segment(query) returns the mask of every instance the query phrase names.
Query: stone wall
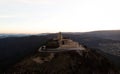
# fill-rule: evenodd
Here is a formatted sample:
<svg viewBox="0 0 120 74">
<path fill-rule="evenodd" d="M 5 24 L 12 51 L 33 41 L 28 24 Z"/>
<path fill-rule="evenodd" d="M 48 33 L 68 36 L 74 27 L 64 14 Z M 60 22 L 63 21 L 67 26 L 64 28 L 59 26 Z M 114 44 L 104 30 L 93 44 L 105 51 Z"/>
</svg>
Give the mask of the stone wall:
<svg viewBox="0 0 120 74">
<path fill-rule="evenodd" d="M 79 43 L 77 42 L 72 41 L 72 40 L 67 39 L 62 41 L 64 41 L 64 44 L 62 44 L 61 43 L 60 48 L 75 48 L 79 47 Z"/>
</svg>

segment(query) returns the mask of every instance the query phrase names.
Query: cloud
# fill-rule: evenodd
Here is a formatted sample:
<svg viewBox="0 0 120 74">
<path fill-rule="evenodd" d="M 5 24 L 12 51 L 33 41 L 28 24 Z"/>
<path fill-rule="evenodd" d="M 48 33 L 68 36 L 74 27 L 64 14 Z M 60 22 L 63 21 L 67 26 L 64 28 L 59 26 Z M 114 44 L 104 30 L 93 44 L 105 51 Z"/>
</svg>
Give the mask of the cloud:
<svg viewBox="0 0 120 74">
<path fill-rule="evenodd" d="M 3 19 L 7 19 L 20 18 L 28 18 L 32 17 L 32 16 L 28 14 L 29 15 L 21 14 L 10 14 L 12 15 L 8 14 L 10 15 L 6 14 L 7 15 L 3 14 L 5 15 L 0 15 L 0 18 Z"/>
<path fill-rule="evenodd" d="M 0 20 L 1 18 L 0 24 L 2 23 L 7 25 L 8 24 L 11 26 L 15 26 L 17 30 L 18 29 L 22 29 L 20 31 L 24 31 L 23 29 L 27 29 L 32 32 L 33 32 L 33 30 L 37 32 L 40 30 L 41 30 L 45 31 L 43 32 L 50 31 L 54 32 L 59 30 L 68 31 L 86 31 L 104 29 L 115 29 L 120 28 L 120 9 L 120 1 L 114 0 L 99 0 L 101 1 L 93 0 L 0 0 L 0 9 L 1 7 L 0 14 Z M 7 26 L 3 27 L 6 28 L 6 27 Z M 8 25 L 7 27 L 9 28 Z"/>
<path fill-rule="evenodd" d="M 19 16 L 13 15 L 0 15 L 0 18 L 14 18 Z"/>
<path fill-rule="evenodd" d="M 0 4 L 2 5 L 7 4 L 13 4 L 18 2 L 18 0 L 0 0 Z"/>
<path fill-rule="evenodd" d="M 54 3 L 52 1 L 48 0 L 21 0 L 18 2 L 21 2 L 29 4 L 47 4 Z"/>
<path fill-rule="evenodd" d="M 70 2 L 71 1 L 73 0 L 68 1 L 66 0 L 0 0 L 0 4 L 3 4 L 1 5 L 6 4 L 24 4 L 37 5 L 60 5 L 58 4 L 62 5 L 61 4 L 63 5 Z"/>
</svg>

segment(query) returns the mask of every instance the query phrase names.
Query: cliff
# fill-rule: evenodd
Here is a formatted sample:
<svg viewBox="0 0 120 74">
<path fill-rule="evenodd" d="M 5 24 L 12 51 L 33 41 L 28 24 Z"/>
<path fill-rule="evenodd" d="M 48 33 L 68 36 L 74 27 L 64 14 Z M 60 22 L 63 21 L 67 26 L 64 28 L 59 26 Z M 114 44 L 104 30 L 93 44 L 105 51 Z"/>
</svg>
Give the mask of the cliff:
<svg viewBox="0 0 120 74">
<path fill-rule="evenodd" d="M 82 55 L 81 53 L 80 55 L 81 51 L 77 50 L 64 51 L 56 52 L 39 52 L 37 53 L 33 56 L 26 58 L 22 61 L 18 63 L 9 69 L 8 70 L 6 73 L 7 74 L 15 72 L 14 73 L 14 74 L 19 73 L 24 74 L 22 73 L 37 74 L 119 74 L 112 64 L 112 63 L 108 62 L 110 61 L 108 60 L 103 56 L 96 52 L 90 49 L 87 49 L 86 47 L 86 51 L 82 52 Z"/>
</svg>

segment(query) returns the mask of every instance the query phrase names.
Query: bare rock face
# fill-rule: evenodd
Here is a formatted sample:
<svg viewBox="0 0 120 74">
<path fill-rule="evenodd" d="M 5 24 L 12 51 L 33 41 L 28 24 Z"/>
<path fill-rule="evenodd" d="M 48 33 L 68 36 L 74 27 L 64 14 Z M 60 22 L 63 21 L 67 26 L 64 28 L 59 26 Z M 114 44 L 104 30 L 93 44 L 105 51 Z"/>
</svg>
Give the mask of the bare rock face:
<svg viewBox="0 0 120 74">
<path fill-rule="evenodd" d="M 6 74 L 8 73 L 9 74 L 14 72 L 14 74 L 20 73 L 23 74 L 27 73 L 32 74 L 119 74 L 112 64 L 105 58 L 96 52 L 91 50 L 82 53 L 83 55 L 80 54 L 79 51 L 72 50 L 70 51 L 55 52 L 51 53 L 53 52 L 44 52 L 38 53 L 31 57 L 26 59 L 19 63 L 14 66 L 7 71 Z M 47 58 L 47 62 L 46 60 Z M 42 64 L 41 62 L 42 60 Z"/>
</svg>

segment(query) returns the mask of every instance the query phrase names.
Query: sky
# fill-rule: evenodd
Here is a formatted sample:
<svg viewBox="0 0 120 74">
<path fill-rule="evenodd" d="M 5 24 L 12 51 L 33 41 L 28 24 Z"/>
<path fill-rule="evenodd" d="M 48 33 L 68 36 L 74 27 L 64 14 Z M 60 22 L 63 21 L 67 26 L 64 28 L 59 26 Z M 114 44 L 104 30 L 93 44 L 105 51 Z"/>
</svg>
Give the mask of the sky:
<svg viewBox="0 0 120 74">
<path fill-rule="evenodd" d="M 62 32 L 85 32 L 99 30 L 120 30 L 120 0 L 0 0 L 0 33 L 29 33 L 33 34 L 40 33 L 53 33 L 61 31 Z"/>
</svg>

